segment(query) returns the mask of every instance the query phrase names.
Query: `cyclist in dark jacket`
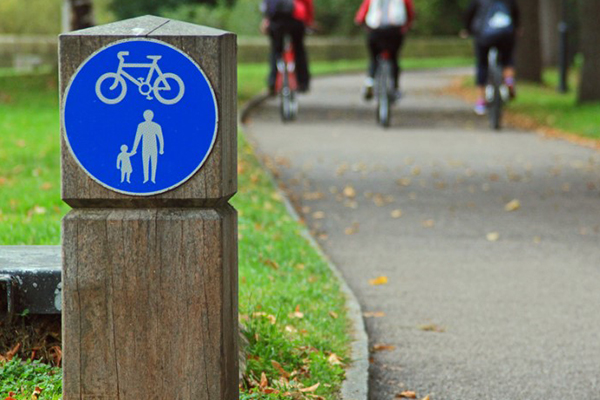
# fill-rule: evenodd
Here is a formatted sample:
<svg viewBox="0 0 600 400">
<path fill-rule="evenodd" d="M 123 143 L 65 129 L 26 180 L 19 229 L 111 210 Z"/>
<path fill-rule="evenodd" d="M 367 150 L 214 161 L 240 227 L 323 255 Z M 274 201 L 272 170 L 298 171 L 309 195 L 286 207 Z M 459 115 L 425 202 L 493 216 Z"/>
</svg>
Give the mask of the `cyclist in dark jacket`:
<svg viewBox="0 0 600 400">
<path fill-rule="evenodd" d="M 269 34 L 271 41 L 270 69 L 268 80 L 269 93 L 274 94 L 277 71 L 277 59 L 282 55 L 284 48 L 284 37 L 287 33 L 290 37 L 294 51 L 296 76 L 298 81 L 298 91 L 305 92 L 309 91 L 310 81 L 310 75 L 307 56 L 304 43 L 305 32 L 307 27 L 311 27 L 314 23 L 314 11 L 313 0 L 263 0 L 261 7 L 264 17 L 261 26 L 261 32 Z M 278 7 L 286 8 L 286 2 L 291 5 L 290 10 L 278 11 Z"/>
<path fill-rule="evenodd" d="M 472 0 L 465 15 L 466 29 L 474 38 L 477 67 L 476 82 L 479 89 L 479 96 L 475 108 L 475 112 L 480 115 L 485 114 L 486 109 L 485 90 L 488 72 L 488 55 L 491 48 L 496 47 L 499 53 L 499 61 L 504 70 L 504 78 L 511 97 L 515 97 L 515 81 L 514 52 L 517 33 L 520 23 L 519 9 L 516 0 Z"/>
</svg>

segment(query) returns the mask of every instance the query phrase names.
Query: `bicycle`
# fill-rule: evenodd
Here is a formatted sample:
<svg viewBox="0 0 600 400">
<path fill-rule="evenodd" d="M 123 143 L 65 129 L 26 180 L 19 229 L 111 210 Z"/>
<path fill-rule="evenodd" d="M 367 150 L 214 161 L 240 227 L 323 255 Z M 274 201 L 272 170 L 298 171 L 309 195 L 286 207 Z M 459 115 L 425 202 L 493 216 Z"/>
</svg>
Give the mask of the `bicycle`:
<svg viewBox="0 0 600 400">
<path fill-rule="evenodd" d="M 377 121 L 382 127 L 386 128 L 390 126 L 391 118 L 391 106 L 394 102 L 395 98 L 395 90 L 391 54 L 387 51 L 383 51 L 377 58 L 377 64 L 375 80 L 375 88 L 377 100 L 377 104 L 376 117 Z"/>
<path fill-rule="evenodd" d="M 490 125 L 493 130 L 501 130 L 501 121 L 504 104 L 509 100 L 509 92 L 507 86 L 504 84 L 503 69 L 499 62 L 499 53 L 498 48 L 494 47 L 490 49 L 488 57 L 489 72 L 488 73 L 488 84 L 486 87 L 486 101 L 488 110 Z"/>
<path fill-rule="evenodd" d="M 281 117 L 283 122 L 288 122 L 296 119 L 298 111 L 297 91 L 298 87 L 295 70 L 295 56 L 290 37 L 286 34 L 284 38 L 284 50 L 281 56 L 277 61 L 277 73 L 275 85 L 275 91 L 280 95 L 280 109 Z"/>
<path fill-rule="evenodd" d="M 124 98 L 127 92 L 127 84 L 125 78 L 136 85 L 140 93 L 150 100 L 154 99 L 151 95 L 152 92 L 155 98 L 163 104 L 170 105 L 174 104 L 180 101 L 184 94 L 185 88 L 183 81 L 178 75 L 171 73 L 163 73 L 158 65 L 158 61 L 163 57 L 159 55 L 150 55 L 146 57 L 152 62 L 148 63 L 126 63 L 124 58 L 129 55 L 129 51 L 122 51 L 117 54 L 119 61 L 117 72 L 108 72 L 100 76 L 95 85 L 96 94 L 100 100 L 106 104 L 112 105 L 121 102 Z M 123 69 L 126 68 L 140 68 L 149 69 L 148 73 L 145 79 L 143 77 L 135 78 Z M 103 91 L 103 84 L 110 79 L 113 80 L 111 85 Z M 155 73 L 158 75 L 152 84 L 150 83 Z M 175 97 L 163 96 L 163 93 L 173 95 Z M 172 81 L 170 85 L 169 80 Z"/>
</svg>

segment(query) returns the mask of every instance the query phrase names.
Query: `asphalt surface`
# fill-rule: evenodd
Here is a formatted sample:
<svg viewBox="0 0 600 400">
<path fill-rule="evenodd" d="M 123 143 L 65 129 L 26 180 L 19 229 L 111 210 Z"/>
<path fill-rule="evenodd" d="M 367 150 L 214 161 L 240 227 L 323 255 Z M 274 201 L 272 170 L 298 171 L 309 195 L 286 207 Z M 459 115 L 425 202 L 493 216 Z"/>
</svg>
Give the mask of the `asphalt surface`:
<svg viewBox="0 0 600 400">
<path fill-rule="evenodd" d="M 374 124 L 374 104 L 360 100 L 361 75 L 315 79 L 312 94 L 301 97 L 299 121 L 284 125 L 279 121 L 277 101 L 270 101 L 254 113 L 244 130 L 258 151 L 277 172 L 279 178 L 320 244 L 340 270 L 362 304 L 372 348 L 370 391 L 370 398 L 390 400 L 405 390 L 415 391 L 420 399 L 430 394 L 431 400 L 578 399 L 600 399 L 600 153 L 561 140 L 549 140 L 532 133 L 506 129 L 497 134 L 488 129 L 486 119 L 475 116 L 467 103 L 441 94 L 444 87 L 465 70 L 407 72 L 403 78 L 405 97 L 394 111 L 393 127 L 385 131 Z M 372 285 L 369 280 L 387 276 L 388 284 Z"/>
</svg>

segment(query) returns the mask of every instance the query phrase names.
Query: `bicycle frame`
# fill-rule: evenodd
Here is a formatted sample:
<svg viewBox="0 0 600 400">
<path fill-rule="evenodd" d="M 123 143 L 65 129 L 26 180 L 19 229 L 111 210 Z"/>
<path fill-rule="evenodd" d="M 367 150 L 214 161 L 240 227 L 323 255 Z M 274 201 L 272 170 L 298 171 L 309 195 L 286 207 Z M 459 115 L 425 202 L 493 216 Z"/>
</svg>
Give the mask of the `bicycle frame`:
<svg viewBox="0 0 600 400">
<path fill-rule="evenodd" d="M 158 65 L 158 61 L 162 56 L 147 56 L 153 61 L 150 63 L 126 63 L 124 59 L 129 53 L 127 52 L 120 52 L 116 55 L 119 59 L 119 65 L 116 73 L 126 78 L 137 86 L 142 94 L 147 95 L 151 90 L 150 82 L 155 70 L 159 76 L 162 76 L 163 74 Z M 136 79 L 126 71 L 123 68 L 148 68 L 149 70 L 145 80 L 141 77 Z M 141 88 L 145 85 L 148 85 L 148 91 L 144 93 Z M 116 80 L 110 89 L 114 89 L 118 84 Z M 169 90 L 170 88 L 167 82 L 165 81 L 166 88 L 164 89 Z"/>
</svg>

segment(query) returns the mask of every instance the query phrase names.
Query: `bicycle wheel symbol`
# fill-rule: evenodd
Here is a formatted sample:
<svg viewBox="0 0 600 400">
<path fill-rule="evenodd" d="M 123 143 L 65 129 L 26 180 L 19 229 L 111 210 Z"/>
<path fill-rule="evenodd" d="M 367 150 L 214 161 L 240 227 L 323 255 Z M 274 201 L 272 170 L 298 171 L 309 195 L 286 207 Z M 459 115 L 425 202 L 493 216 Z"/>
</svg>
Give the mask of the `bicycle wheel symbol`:
<svg viewBox="0 0 600 400">
<path fill-rule="evenodd" d="M 175 74 L 171 73 L 164 73 L 156 80 L 153 86 L 153 92 L 157 100 L 163 104 L 170 105 L 177 103 L 183 97 L 185 90 L 184 84 L 181 78 Z M 174 94 L 174 97 L 169 97 Z"/>
</svg>

